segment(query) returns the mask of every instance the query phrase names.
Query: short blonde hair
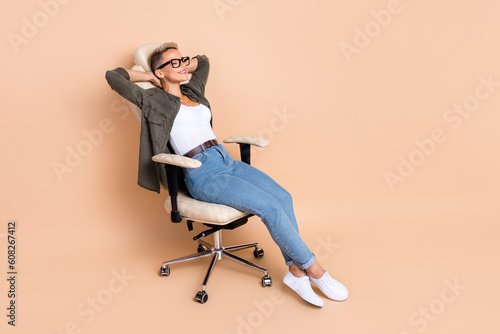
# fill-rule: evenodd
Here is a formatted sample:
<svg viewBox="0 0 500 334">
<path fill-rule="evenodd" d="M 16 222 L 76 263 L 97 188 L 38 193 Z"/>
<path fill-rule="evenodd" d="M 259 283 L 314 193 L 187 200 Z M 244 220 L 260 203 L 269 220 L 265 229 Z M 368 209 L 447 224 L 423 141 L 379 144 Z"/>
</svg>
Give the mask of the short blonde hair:
<svg viewBox="0 0 500 334">
<path fill-rule="evenodd" d="M 178 51 L 178 47 L 177 43 L 173 42 L 167 42 L 162 44 L 153 51 L 150 57 L 149 62 L 152 71 L 155 72 L 156 68 L 161 65 L 161 63 L 163 59 L 162 57 L 163 53 L 170 49 L 177 49 Z"/>
</svg>

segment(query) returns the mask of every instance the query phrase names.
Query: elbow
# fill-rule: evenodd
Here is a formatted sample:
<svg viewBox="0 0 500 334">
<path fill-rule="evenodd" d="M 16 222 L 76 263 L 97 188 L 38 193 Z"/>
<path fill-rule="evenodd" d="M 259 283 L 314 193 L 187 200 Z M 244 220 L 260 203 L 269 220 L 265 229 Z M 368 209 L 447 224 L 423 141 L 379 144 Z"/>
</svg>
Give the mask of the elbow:
<svg viewBox="0 0 500 334">
<path fill-rule="evenodd" d="M 112 79 L 113 75 L 113 71 L 109 70 L 107 72 L 106 70 L 105 77 L 105 78 L 109 85 L 110 84 L 111 84 Z"/>
<path fill-rule="evenodd" d="M 209 66 L 209 58 L 205 55 L 197 55 L 196 57 L 198 60 L 198 66 Z"/>
<path fill-rule="evenodd" d="M 123 79 L 130 80 L 130 77 L 128 73 L 125 69 L 118 67 L 117 69 L 111 70 L 106 71 L 105 77 L 109 85 L 113 87 L 113 83 L 115 83 Z"/>
</svg>

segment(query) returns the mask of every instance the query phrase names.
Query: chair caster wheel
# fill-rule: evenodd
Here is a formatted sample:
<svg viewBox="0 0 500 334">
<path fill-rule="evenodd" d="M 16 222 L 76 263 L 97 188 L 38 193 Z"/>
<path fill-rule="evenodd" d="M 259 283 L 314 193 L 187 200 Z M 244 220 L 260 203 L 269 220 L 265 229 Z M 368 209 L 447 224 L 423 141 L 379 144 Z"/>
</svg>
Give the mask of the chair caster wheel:
<svg viewBox="0 0 500 334">
<path fill-rule="evenodd" d="M 253 252 L 253 254 L 255 258 L 259 258 L 263 256 L 264 255 L 264 251 L 265 250 L 256 248 Z"/>
<path fill-rule="evenodd" d="M 204 246 L 200 245 L 199 245 L 197 249 L 197 252 L 200 253 L 207 251 L 207 250 Z"/>
<path fill-rule="evenodd" d="M 206 303 L 208 299 L 208 294 L 204 291 L 200 291 L 196 294 L 195 299 L 196 301 L 202 304 Z"/>
<path fill-rule="evenodd" d="M 270 277 L 264 276 L 262 279 L 262 286 L 264 287 L 268 286 L 271 287 L 272 285 L 272 278 Z"/>
<path fill-rule="evenodd" d="M 169 276 L 170 274 L 170 269 L 169 267 L 163 268 L 165 267 L 161 267 L 160 270 L 160 276 Z"/>
</svg>

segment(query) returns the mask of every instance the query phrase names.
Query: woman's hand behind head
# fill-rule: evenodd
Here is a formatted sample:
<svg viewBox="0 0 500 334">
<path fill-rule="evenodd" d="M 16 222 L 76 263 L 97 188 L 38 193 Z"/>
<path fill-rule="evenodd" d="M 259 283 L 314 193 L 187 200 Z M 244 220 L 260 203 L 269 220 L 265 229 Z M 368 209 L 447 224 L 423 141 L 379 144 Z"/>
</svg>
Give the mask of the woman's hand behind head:
<svg viewBox="0 0 500 334">
<path fill-rule="evenodd" d="M 152 75 L 151 76 L 150 82 L 156 86 L 160 88 L 162 88 L 162 84 L 160 79 L 159 78 L 155 76 L 153 72 L 148 72 Z"/>
</svg>

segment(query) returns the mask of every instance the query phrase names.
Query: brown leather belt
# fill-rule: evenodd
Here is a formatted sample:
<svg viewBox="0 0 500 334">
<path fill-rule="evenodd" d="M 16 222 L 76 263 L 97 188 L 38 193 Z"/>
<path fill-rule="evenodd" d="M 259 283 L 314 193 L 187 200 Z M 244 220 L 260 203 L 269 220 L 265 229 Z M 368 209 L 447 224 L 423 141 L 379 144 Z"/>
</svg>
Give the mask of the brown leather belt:
<svg viewBox="0 0 500 334">
<path fill-rule="evenodd" d="M 204 147 L 204 149 L 206 149 L 210 147 L 218 144 L 217 140 L 209 140 L 191 150 L 185 154 L 183 155 L 190 158 L 191 158 L 202 151 Z"/>
</svg>

